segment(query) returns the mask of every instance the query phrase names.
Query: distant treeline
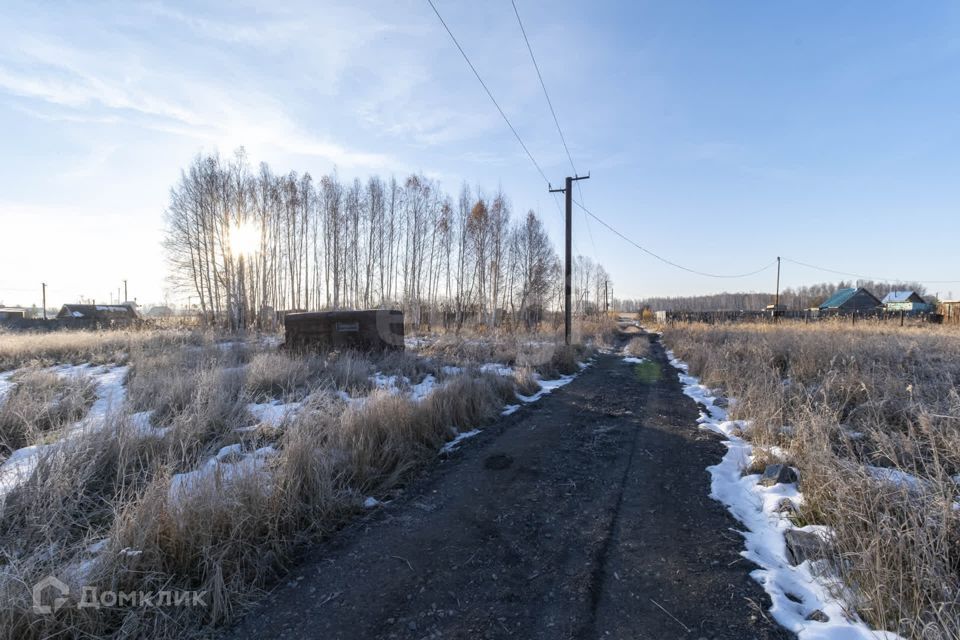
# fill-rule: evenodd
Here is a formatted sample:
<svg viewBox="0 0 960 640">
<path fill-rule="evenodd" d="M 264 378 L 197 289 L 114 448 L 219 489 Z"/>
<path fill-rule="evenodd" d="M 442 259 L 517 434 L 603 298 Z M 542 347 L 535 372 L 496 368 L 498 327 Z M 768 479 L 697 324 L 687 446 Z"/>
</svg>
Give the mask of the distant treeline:
<svg viewBox="0 0 960 640">
<path fill-rule="evenodd" d="M 774 302 L 775 294 L 771 292 L 746 292 L 726 293 L 698 296 L 658 297 L 618 301 L 618 309 L 625 311 L 637 311 L 645 309 L 675 311 L 721 311 L 760 310 Z M 860 280 L 856 281 L 841 281 L 837 283 L 823 283 L 806 286 L 785 288 L 780 294 L 780 304 L 786 308 L 799 310 L 819 306 L 839 289 L 854 287 L 863 287 L 882 300 L 890 291 L 912 290 L 931 301 L 934 296 L 927 296 L 927 290 L 922 284 L 914 282 L 893 283 Z"/>
</svg>

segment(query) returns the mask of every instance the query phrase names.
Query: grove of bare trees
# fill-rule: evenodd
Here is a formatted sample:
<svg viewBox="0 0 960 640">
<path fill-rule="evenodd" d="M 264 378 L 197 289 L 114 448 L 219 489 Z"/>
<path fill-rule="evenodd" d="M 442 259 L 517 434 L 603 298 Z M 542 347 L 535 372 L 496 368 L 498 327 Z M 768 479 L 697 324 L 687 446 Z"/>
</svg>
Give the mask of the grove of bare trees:
<svg viewBox="0 0 960 640">
<path fill-rule="evenodd" d="M 533 210 L 514 219 L 508 198 L 501 191 L 491 195 L 464 185 L 455 199 L 423 175 L 411 175 L 402 181 L 374 176 L 364 181 L 342 182 L 335 172 L 315 180 L 309 173 L 276 174 L 265 164 L 252 171 L 242 148 L 227 160 L 215 153 L 196 157 L 170 192 L 164 244 L 170 268 L 170 279 L 208 321 L 236 328 L 273 325 L 277 311 L 388 307 L 404 309 L 411 324 L 461 329 L 464 325 L 530 327 L 555 317 L 563 299 L 562 266 L 542 223 Z M 607 272 L 587 258 L 577 257 L 574 272 L 575 312 L 595 313 L 602 305 Z"/>
</svg>

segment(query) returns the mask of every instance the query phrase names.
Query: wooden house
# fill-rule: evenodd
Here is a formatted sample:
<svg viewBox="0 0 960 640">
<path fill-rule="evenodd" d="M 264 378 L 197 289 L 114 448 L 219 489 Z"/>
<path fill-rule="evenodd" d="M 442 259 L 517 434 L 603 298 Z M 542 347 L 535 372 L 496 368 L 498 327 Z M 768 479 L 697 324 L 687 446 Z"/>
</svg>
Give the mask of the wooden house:
<svg viewBox="0 0 960 640">
<path fill-rule="evenodd" d="M 136 320 L 139 316 L 132 304 L 110 305 L 78 304 L 64 304 L 56 317 L 62 319 L 82 319 L 106 321 L 119 320 Z"/>
<path fill-rule="evenodd" d="M 930 311 L 931 307 L 919 294 L 914 291 L 892 291 L 885 296 L 882 301 L 885 310 L 892 312 L 913 312 L 917 313 Z"/>
<path fill-rule="evenodd" d="M 175 315 L 173 311 L 169 306 L 163 305 L 159 305 L 151 308 L 146 313 L 147 317 L 154 318 L 169 318 Z"/>
<path fill-rule="evenodd" d="M 833 294 L 829 299 L 819 306 L 820 313 L 827 312 L 847 313 L 872 311 L 881 306 L 881 301 L 863 287 L 858 288 L 848 288 L 840 289 Z"/>
</svg>

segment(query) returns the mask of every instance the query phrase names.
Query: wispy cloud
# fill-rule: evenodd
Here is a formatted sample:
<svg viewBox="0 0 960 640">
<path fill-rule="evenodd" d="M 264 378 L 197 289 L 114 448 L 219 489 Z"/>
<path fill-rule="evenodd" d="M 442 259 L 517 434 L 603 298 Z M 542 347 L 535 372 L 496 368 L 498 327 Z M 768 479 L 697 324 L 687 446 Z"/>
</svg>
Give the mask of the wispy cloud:
<svg viewBox="0 0 960 640">
<path fill-rule="evenodd" d="M 108 50 L 92 52 L 51 37 L 34 37 L 13 38 L 8 44 L 14 52 L 0 57 L 0 90 L 21 100 L 23 109 L 47 120 L 73 122 L 114 122 L 197 139 L 204 144 L 230 147 L 243 145 L 251 149 L 321 157 L 340 166 L 385 167 L 392 162 L 388 156 L 347 147 L 322 134 L 311 131 L 293 118 L 280 100 L 250 84 L 242 86 L 230 85 L 229 79 L 184 72 L 168 68 L 149 51 Z M 214 29 L 213 23 L 204 22 L 197 28 Z M 140 60 L 145 54 L 149 57 L 149 64 Z M 231 29 L 223 25 L 222 30 L 226 35 Z"/>
</svg>

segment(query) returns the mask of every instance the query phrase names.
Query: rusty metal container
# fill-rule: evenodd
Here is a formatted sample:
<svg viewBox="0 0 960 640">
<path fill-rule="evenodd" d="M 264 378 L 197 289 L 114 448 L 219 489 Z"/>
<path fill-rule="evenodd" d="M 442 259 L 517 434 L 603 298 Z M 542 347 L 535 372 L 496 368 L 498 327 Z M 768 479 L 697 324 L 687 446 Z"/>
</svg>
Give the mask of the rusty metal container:
<svg viewBox="0 0 960 640">
<path fill-rule="evenodd" d="M 285 335 L 285 348 L 304 350 L 321 350 L 355 349 L 365 351 L 404 350 L 404 316 L 401 310 L 345 310 L 341 311 L 290 313 L 284 317 Z"/>
</svg>

